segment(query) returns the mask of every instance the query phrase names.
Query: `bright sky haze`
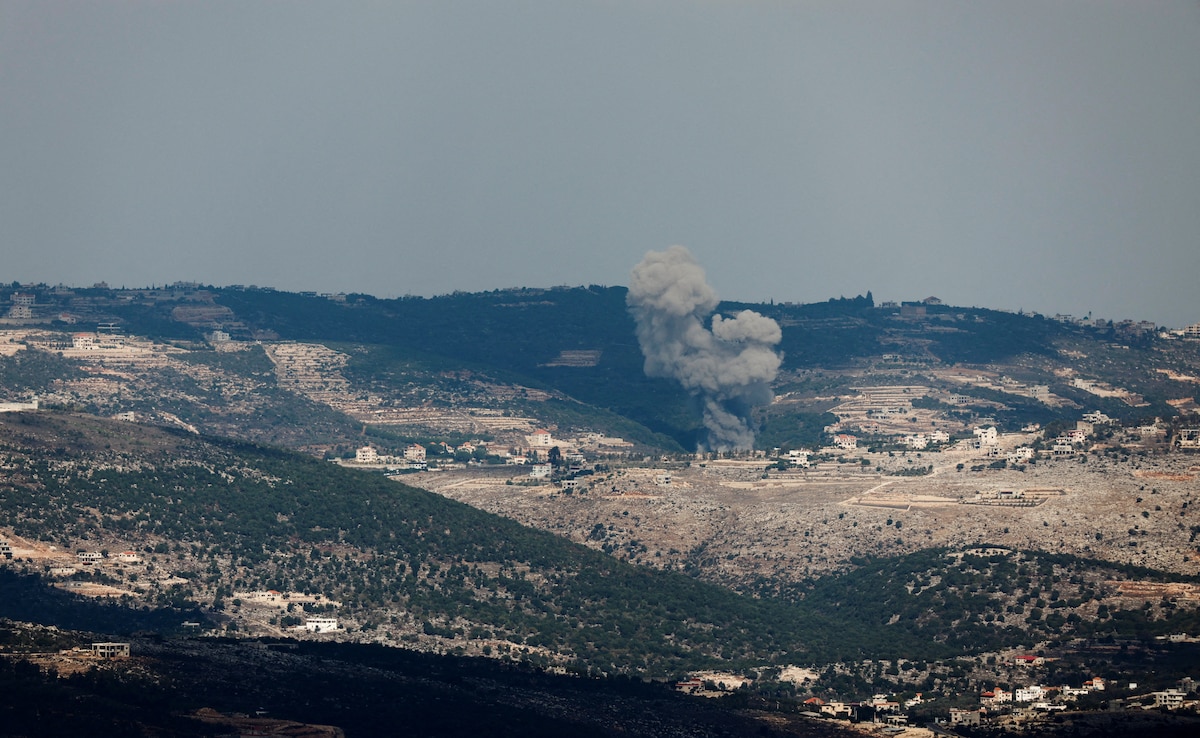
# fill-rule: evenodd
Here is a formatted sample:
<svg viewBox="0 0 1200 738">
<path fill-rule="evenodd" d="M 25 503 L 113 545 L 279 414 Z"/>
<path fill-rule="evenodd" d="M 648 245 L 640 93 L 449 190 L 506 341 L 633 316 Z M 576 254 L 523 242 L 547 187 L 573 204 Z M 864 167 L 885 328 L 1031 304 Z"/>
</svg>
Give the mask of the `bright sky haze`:
<svg viewBox="0 0 1200 738">
<path fill-rule="evenodd" d="M 1198 2 L 891 2 L 575 1 L 289 2 L 140 0 L 84 2 L 0 0 L 0 280 L 141 286 L 178 280 L 390 296 L 530 286 L 624 284 L 644 254 L 681 243 L 694 254 L 722 299 L 811 302 L 872 291 L 877 301 L 939 297 L 949 304 L 1149 320 L 1176 327 L 1200 321 L 1200 10 Z"/>
</svg>

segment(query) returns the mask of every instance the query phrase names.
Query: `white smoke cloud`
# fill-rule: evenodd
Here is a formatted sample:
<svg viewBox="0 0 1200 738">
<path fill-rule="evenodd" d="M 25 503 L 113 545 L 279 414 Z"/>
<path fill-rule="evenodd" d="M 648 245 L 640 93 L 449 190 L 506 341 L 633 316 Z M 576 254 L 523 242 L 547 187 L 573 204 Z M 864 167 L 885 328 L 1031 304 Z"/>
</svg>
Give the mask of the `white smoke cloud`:
<svg viewBox="0 0 1200 738">
<path fill-rule="evenodd" d="M 750 410 L 772 400 L 769 384 L 777 374 L 782 359 L 773 347 L 781 341 L 782 334 L 777 322 L 748 309 L 729 317 L 713 315 L 710 330 L 705 323 L 718 304 L 716 293 L 706 282 L 704 271 L 684 246 L 673 246 L 662 252 L 649 252 L 633 270 L 626 302 L 636 322 L 638 339 L 645 358 L 645 371 L 648 376 L 672 378 L 701 399 L 704 423 L 709 433 L 708 448 L 719 451 L 753 448 L 754 436 Z"/>
</svg>

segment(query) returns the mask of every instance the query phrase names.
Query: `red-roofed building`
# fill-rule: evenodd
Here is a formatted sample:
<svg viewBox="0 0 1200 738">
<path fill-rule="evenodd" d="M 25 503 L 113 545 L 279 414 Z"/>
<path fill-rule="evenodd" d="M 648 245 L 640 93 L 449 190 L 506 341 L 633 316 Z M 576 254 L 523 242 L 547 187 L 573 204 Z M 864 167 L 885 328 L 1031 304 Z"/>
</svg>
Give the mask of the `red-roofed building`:
<svg viewBox="0 0 1200 738">
<path fill-rule="evenodd" d="M 834 444 L 839 448 L 846 450 L 854 450 L 857 446 L 857 439 L 854 435 L 848 434 L 838 434 L 834 436 Z"/>
</svg>

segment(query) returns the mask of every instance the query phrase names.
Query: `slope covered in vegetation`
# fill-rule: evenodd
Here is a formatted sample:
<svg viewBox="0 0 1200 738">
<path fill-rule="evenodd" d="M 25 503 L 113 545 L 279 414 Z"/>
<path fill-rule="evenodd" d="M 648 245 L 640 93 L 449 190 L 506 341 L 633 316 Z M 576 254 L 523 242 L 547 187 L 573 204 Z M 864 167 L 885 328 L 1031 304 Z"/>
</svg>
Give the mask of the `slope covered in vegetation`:
<svg viewBox="0 0 1200 738">
<path fill-rule="evenodd" d="M 133 549 L 148 560 L 144 567 L 100 567 L 75 579 L 123 588 L 125 603 L 183 610 L 202 605 L 216 624 L 242 624 L 243 593 L 264 590 L 321 595 L 352 628 L 352 638 L 455 648 L 472 644 L 538 662 L 565 661 L 584 669 L 670 673 L 701 666 L 828 662 L 866 658 L 936 659 L 1058 637 L 1155 634 L 1194 626 L 1195 610 L 1167 602 L 1136 609 L 1117 601 L 1110 579 L 1163 576 L 1040 554 L 959 555 L 939 549 L 883 562 L 860 561 L 855 571 L 778 594 L 748 597 L 677 574 L 637 568 L 554 536 L 396 482 L 279 450 L 66 414 L 10 414 L 0 419 L 4 475 L 0 485 L 0 519 L 17 537 L 57 545 L 63 552 Z M 280 628 L 299 623 L 306 612 L 330 612 L 331 606 L 297 602 L 269 623 Z"/>
</svg>

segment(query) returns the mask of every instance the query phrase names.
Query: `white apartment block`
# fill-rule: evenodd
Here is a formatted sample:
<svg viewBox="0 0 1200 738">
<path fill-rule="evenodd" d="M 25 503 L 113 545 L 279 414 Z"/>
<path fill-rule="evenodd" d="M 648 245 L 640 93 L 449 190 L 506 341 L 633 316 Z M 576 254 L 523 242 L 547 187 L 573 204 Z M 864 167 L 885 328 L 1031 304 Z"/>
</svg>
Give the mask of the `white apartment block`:
<svg viewBox="0 0 1200 738">
<path fill-rule="evenodd" d="M 337 618 L 307 618 L 303 627 L 306 631 L 317 633 L 325 633 L 337 631 L 339 627 Z"/>
<path fill-rule="evenodd" d="M 1031 702 L 1042 699 L 1046 694 L 1044 688 L 1039 685 L 1035 685 L 1027 687 L 1019 687 L 1014 692 L 1014 701 L 1019 702 Z"/>
<path fill-rule="evenodd" d="M 527 440 L 532 448 L 551 448 L 555 443 L 551 433 L 545 429 L 540 429 L 528 436 L 526 436 Z"/>
<path fill-rule="evenodd" d="M 1028 446 L 1023 446 L 1015 449 L 1007 455 L 1006 460 L 1012 463 L 1018 463 L 1030 461 L 1034 458 L 1035 452 L 1033 448 Z"/>
<path fill-rule="evenodd" d="M 982 427 L 974 429 L 973 433 L 977 436 L 980 447 L 995 445 L 998 439 L 998 434 L 997 430 L 993 425 L 985 428 Z"/>
<path fill-rule="evenodd" d="M 787 459 L 791 466 L 805 467 L 805 468 L 809 466 L 809 452 L 806 450 L 790 450 L 787 454 Z"/>
<path fill-rule="evenodd" d="M 1155 706 L 1170 709 L 1176 709 L 1182 706 L 1183 699 L 1186 695 L 1183 691 L 1175 689 L 1169 689 L 1164 691 L 1154 692 Z"/>
</svg>

